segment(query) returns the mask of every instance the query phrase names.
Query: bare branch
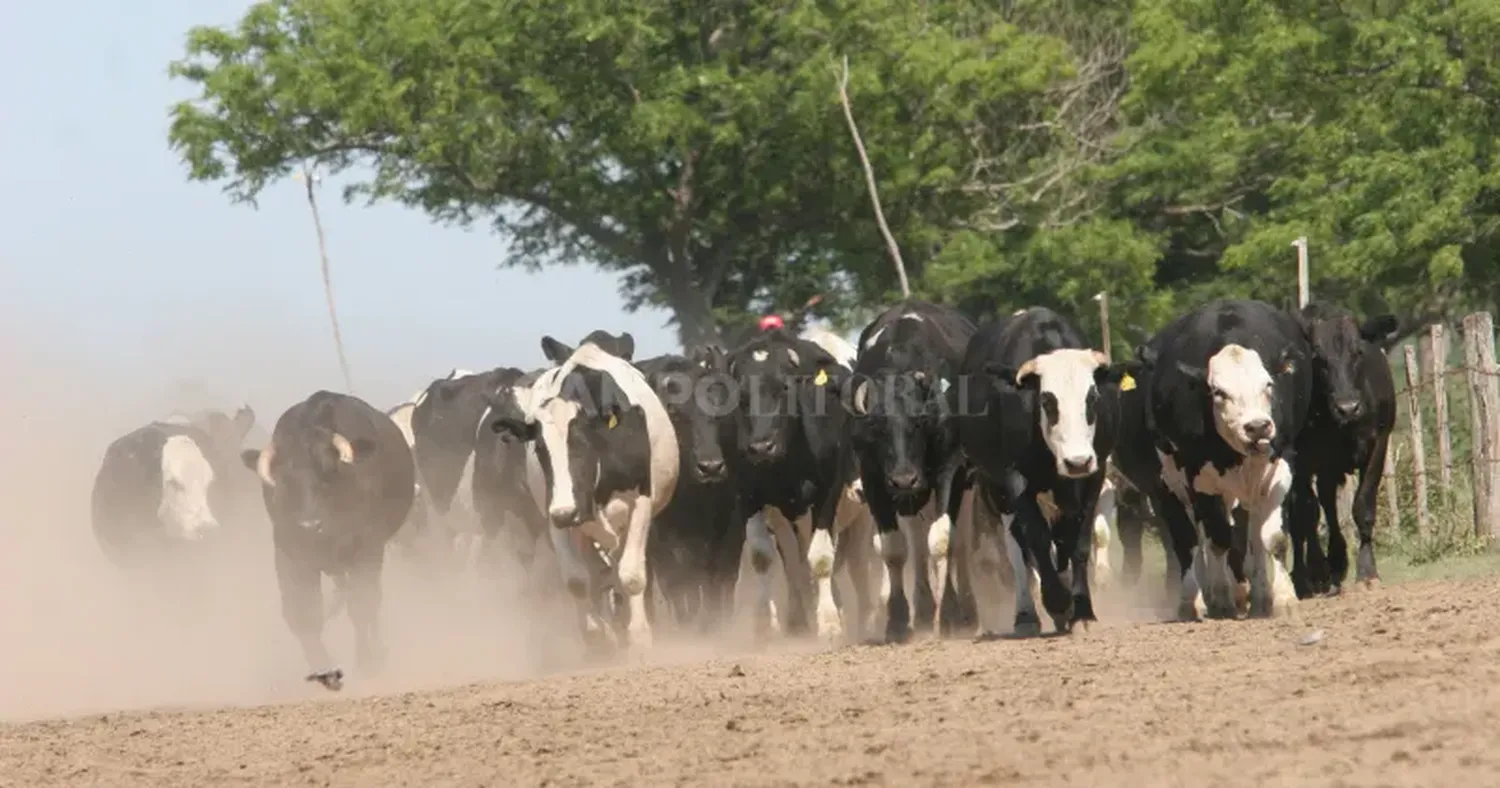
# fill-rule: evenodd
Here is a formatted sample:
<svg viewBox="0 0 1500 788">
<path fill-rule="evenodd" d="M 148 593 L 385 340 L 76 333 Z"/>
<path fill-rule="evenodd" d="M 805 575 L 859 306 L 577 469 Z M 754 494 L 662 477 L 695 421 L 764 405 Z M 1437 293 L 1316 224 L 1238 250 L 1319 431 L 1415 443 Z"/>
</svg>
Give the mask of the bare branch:
<svg viewBox="0 0 1500 788">
<path fill-rule="evenodd" d="M 340 367 L 344 379 L 346 390 L 349 394 L 354 395 L 351 376 L 336 310 L 331 277 L 330 265 L 326 247 L 326 242 L 315 194 L 315 181 L 319 179 L 311 166 L 304 165 L 301 175 L 305 185 L 307 199 L 309 203 L 316 232 L 325 297 Z"/>
<path fill-rule="evenodd" d="M 909 298 L 911 293 L 903 259 L 898 246 L 888 226 L 881 206 L 875 176 L 853 114 L 847 88 L 849 77 L 848 56 L 844 55 L 841 75 L 837 86 L 845 117 L 859 154 L 878 225 L 884 237 L 895 266 L 903 298 Z"/>
</svg>

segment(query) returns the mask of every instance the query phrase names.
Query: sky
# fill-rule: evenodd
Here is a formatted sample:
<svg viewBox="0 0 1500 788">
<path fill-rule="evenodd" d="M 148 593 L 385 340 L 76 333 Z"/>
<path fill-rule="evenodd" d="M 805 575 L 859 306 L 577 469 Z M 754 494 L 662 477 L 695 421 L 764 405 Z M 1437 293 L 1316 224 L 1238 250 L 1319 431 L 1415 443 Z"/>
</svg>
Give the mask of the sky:
<svg viewBox="0 0 1500 788">
<path fill-rule="evenodd" d="M 112 384 L 164 392 L 180 380 L 197 381 L 223 397 L 275 413 L 316 388 L 343 389 L 323 296 L 313 224 L 301 184 L 288 180 L 263 192 L 258 209 L 232 203 L 214 183 L 188 183 L 185 167 L 167 144 L 168 111 L 173 102 L 194 96 L 190 85 L 167 78 L 167 63 L 183 56 L 187 30 L 197 24 L 232 25 L 252 3 L 241 0 L 87 0 L 76 4 L 14 3 L 0 4 L 0 151 L 0 346 L 13 359 L 74 363 L 110 377 Z M 549 333 L 571 344 L 595 327 L 632 333 L 640 359 L 677 349 L 665 311 L 623 312 L 618 277 L 587 266 L 554 267 L 536 275 L 501 267 L 507 251 L 505 240 L 482 227 L 467 231 L 431 223 L 422 213 L 391 205 L 344 205 L 336 185 L 319 191 L 337 306 L 356 394 L 382 408 L 393 406 L 453 367 L 540 366 L 539 337 Z"/>
</svg>

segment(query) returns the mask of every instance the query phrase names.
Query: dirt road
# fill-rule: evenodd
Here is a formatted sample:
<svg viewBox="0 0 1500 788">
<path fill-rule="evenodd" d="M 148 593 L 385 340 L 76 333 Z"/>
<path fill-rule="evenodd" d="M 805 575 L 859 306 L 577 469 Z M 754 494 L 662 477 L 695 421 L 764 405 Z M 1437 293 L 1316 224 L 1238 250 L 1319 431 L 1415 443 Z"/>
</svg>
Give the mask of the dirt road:
<svg viewBox="0 0 1500 788">
<path fill-rule="evenodd" d="M 668 666 L 629 667 L 529 681 L 360 698 L 334 696 L 260 708 L 113 714 L 0 728 L 0 785 L 204 786 L 221 784 L 378 786 L 665 785 L 1289 785 L 1428 786 L 1467 776 L 1485 784 L 1500 775 L 1500 615 L 1494 607 L 1500 578 L 1455 583 L 1415 583 L 1304 604 L 1300 621 L 1102 625 L 1072 638 L 986 643 L 924 641 L 903 647 L 855 647 L 816 653 L 767 654 Z"/>
</svg>

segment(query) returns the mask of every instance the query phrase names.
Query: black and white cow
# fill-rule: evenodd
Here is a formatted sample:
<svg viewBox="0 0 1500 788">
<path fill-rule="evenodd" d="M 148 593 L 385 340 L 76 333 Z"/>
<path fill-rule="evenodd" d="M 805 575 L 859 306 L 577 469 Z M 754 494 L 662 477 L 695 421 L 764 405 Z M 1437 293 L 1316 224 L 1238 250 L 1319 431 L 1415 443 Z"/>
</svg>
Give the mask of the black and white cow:
<svg viewBox="0 0 1500 788">
<path fill-rule="evenodd" d="M 857 572 L 863 563 L 857 560 L 839 561 L 839 552 L 859 549 L 857 537 L 834 544 L 842 500 L 855 504 L 846 493 L 856 476 L 856 460 L 846 437 L 849 416 L 839 398 L 851 370 L 818 342 L 794 336 L 782 328 L 763 332 L 730 354 L 729 371 L 737 389 L 736 438 L 729 464 L 749 518 L 746 525 L 746 543 L 757 584 L 755 611 L 757 631 L 764 634 L 769 628 L 773 561 L 781 560 L 789 591 L 788 608 L 780 617 L 784 630 L 791 634 L 806 633 L 814 604 L 828 615 L 819 615 L 819 632 L 826 636 L 833 636 L 839 614 L 833 607 L 830 579 L 835 565 L 846 565 Z M 873 599 L 856 598 L 852 627 L 845 625 L 845 633 L 860 637 Z M 869 597 L 870 586 L 855 579 L 856 597 Z M 844 507 L 850 522 L 858 520 L 854 507 Z"/>
<path fill-rule="evenodd" d="M 955 421 L 946 417 L 946 395 L 976 327 L 967 317 L 949 307 L 913 300 L 893 306 L 876 317 L 859 336 L 860 350 L 851 381 L 852 435 L 865 496 L 877 526 L 891 592 L 887 602 L 886 641 L 898 643 L 910 637 L 913 610 L 917 631 L 931 630 L 936 610 L 932 583 L 946 581 L 945 565 L 952 528 L 948 502 L 961 461 Z M 917 567 L 910 606 L 903 577 L 909 555 Z M 928 566 L 934 559 L 940 565 L 934 570 Z"/>
<path fill-rule="evenodd" d="M 325 620 L 320 579 L 324 573 L 334 578 L 337 593 L 344 598 L 356 632 L 357 661 L 361 667 L 376 672 L 383 664 L 385 647 L 380 633 L 381 577 L 386 544 L 401 527 L 413 503 L 416 467 L 399 428 L 386 414 L 353 396 L 321 390 L 289 408 L 278 420 L 266 448 L 242 452 L 242 461 L 260 476 L 264 503 L 272 524 L 272 539 L 283 617 L 300 642 L 306 660 L 317 676 L 335 672 L 321 635 Z"/>
<path fill-rule="evenodd" d="M 1385 353 L 1398 337 L 1399 322 L 1392 314 L 1379 315 L 1360 325 L 1348 312 L 1332 304 L 1312 302 L 1299 315 L 1313 352 L 1313 394 L 1308 421 L 1298 439 L 1290 533 L 1293 552 L 1292 578 L 1299 597 L 1324 593 L 1338 593 L 1348 573 L 1348 550 L 1338 518 L 1338 490 L 1349 474 L 1359 474 L 1352 512 L 1360 537 L 1356 578 L 1362 584 L 1378 581 L 1373 538 L 1379 490 L 1389 438 L 1397 419 L 1395 385 Z M 1328 527 L 1329 543 L 1326 558 L 1316 532 L 1320 504 Z"/>
<path fill-rule="evenodd" d="M 1163 328 L 1145 352 L 1150 371 L 1147 398 L 1165 482 L 1191 515 L 1197 533 L 1178 533 L 1171 518 L 1168 522 L 1180 558 L 1183 543 L 1198 545 L 1184 562 L 1179 617 L 1196 618 L 1200 587 L 1205 612 L 1214 618 L 1238 615 L 1230 550 L 1232 542 L 1230 512 L 1237 506 L 1246 512 L 1248 535 L 1244 570 L 1249 582 L 1249 614 L 1267 617 L 1293 608 L 1297 599 L 1289 575 L 1274 554 L 1284 539 L 1282 506 L 1292 489 L 1297 441 L 1305 425 L 1312 396 L 1312 350 L 1296 317 L 1261 301 L 1250 300 L 1218 300 L 1187 313 Z"/>
<path fill-rule="evenodd" d="M 538 459 L 531 446 L 512 432 L 481 428 L 476 433 L 472 466 L 470 494 L 481 531 L 488 545 L 505 549 L 528 571 L 534 568 L 539 544 L 544 550 L 550 547 L 548 522 L 546 517 L 544 476 Z M 498 394 L 515 388 L 531 386 L 544 370 L 526 372 L 513 368 L 502 368 L 489 374 L 485 384 L 497 387 L 486 392 L 487 404 L 480 424 L 492 424 L 499 416 L 490 404 Z M 515 419 L 523 416 L 513 403 L 505 415 Z"/>
<path fill-rule="evenodd" d="M 219 534 L 223 522 L 239 500 L 234 484 L 238 466 L 225 464 L 254 422 L 254 412 L 246 405 L 231 418 L 218 413 L 202 414 L 184 423 L 153 422 L 120 437 L 107 447 L 91 491 L 91 524 L 98 543 L 108 559 L 124 568 Z M 209 419 L 215 414 L 221 421 Z"/>
<path fill-rule="evenodd" d="M 1175 596 L 1181 576 L 1181 565 L 1173 546 L 1167 521 L 1176 517 L 1179 532 L 1192 532 L 1191 522 L 1182 502 L 1167 489 L 1163 480 L 1161 460 L 1156 449 L 1156 439 L 1148 418 L 1144 384 L 1149 378 L 1149 368 L 1138 360 L 1125 362 L 1119 389 L 1119 421 L 1117 439 L 1111 462 L 1127 486 L 1116 488 L 1117 528 L 1123 554 L 1122 578 L 1128 587 L 1138 583 L 1142 565 L 1142 538 L 1148 526 L 1157 533 L 1166 557 L 1166 587 L 1169 596 Z M 1184 550 L 1190 550 L 1192 545 L 1184 545 Z"/>
<path fill-rule="evenodd" d="M 426 509 L 426 525 L 432 532 L 432 541 L 445 555 L 450 548 L 465 558 L 481 534 L 475 500 L 472 496 L 476 436 L 481 419 L 488 406 L 486 398 L 515 376 L 505 369 L 475 372 L 455 368 L 447 377 L 435 380 L 415 399 L 411 415 L 412 449 L 422 493 L 418 503 Z"/>
<path fill-rule="evenodd" d="M 1108 457 L 1115 445 L 1119 367 L 1111 367 L 1103 353 L 1090 349 L 1078 329 L 1054 311 L 1038 306 L 980 326 L 970 342 L 950 402 L 959 421 L 959 436 L 965 455 L 975 469 L 976 509 L 1000 514 L 1002 535 L 1016 585 L 1015 634 L 1039 635 L 1040 622 L 1028 580 L 1033 565 L 1038 575 L 1043 602 L 1058 632 L 1069 632 L 1074 622 L 1095 620 L 1088 571 L 1093 545 L 1093 527 Z M 982 637 L 998 635 L 998 622 L 985 609 L 993 607 L 994 594 L 979 600 Z M 994 528 L 982 526 L 976 517 L 975 554 L 995 552 Z M 992 578 L 974 578 L 975 590 L 992 587 Z"/>
<path fill-rule="evenodd" d="M 733 444 L 733 393 L 728 376 L 727 356 L 716 347 L 695 351 L 691 357 L 665 355 L 636 363 L 662 401 L 672 421 L 678 441 L 680 465 L 678 483 L 670 504 L 656 517 L 647 544 L 650 586 L 659 587 L 679 626 L 697 623 L 704 632 L 723 623 L 733 608 L 733 596 L 745 534 L 745 517 L 740 513 L 738 491 L 730 480 L 726 447 Z"/>
<path fill-rule="evenodd" d="M 555 366 L 542 372 L 530 386 L 517 386 L 492 398 L 491 429 L 532 442 L 543 472 L 551 536 L 565 584 L 578 603 L 581 628 L 588 638 L 591 613 L 601 613 L 601 596 L 612 590 L 629 601 L 628 630 L 632 645 L 650 646 L 651 632 L 644 604 L 647 575 L 646 547 L 653 519 L 671 502 L 680 476 L 677 435 L 665 407 L 642 373 L 629 362 L 634 343 L 628 334 L 616 339 L 603 332 L 593 332 L 576 350 L 548 336 L 541 341 L 544 354 Z M 585 538 L 608 554 L 601 557 Z"/>
</svg>

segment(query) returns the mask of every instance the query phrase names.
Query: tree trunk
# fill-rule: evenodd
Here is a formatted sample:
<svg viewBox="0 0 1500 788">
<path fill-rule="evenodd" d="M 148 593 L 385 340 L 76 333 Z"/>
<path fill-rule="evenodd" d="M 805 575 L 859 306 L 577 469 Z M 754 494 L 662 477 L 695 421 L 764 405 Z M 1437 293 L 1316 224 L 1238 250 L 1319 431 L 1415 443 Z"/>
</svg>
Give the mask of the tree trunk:
<svg viewBox="0 0 1500 788">
<path fill-rule="evenodd" d="M 690 283 L 679 284 L 674 278 L 669 295 L 669 302 L 677 322 L 679 337 L 683 350 L 688 351 L 708 345 L 721 343 L 721 338 L 708 295 Z"/>
</svg>

